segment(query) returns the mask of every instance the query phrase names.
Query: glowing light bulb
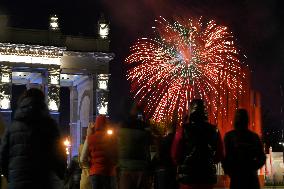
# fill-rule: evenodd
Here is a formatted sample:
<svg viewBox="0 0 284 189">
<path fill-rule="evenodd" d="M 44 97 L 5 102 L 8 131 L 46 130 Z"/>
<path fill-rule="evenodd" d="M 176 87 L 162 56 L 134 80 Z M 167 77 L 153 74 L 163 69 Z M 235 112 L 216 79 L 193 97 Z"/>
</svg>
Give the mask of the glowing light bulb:
<svg viewBox="0 0 284 189">
<path fill-rule="evenodd" d="M 113 130 L 112 129 L 108 129 L 107 132 L 108 135 L 112 135 L 113 134 Z"/>
</svg>

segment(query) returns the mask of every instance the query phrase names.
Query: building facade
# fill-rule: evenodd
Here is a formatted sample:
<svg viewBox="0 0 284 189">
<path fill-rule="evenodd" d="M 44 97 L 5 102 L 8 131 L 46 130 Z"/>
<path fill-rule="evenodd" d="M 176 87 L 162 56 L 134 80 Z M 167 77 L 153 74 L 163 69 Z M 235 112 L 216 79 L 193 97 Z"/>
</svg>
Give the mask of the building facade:
<svg viewBox="0 0 284 189">
<path fill-rule="evenodd" d="M 26 89 L 33 88 L 39 88 L 43 90 L 46 95 L 46 99 L 51 115 L 58 121 L 61 113 L 59 112 L 60 100 L 59 96 L 61 87 L 69 87 L 70 95 L 70 137 L 73 155 L 78 153 L 78 147 L 84 138 L 87 126 L 98 114 L 108 114 L 108 90 L 109 68 L 109 62 L 114 58 L 114 54 L 109 52 L 108 25 L 103 20 L 97 23 L 104 26 L 103 30 L 99 30 L 101 35 L 97 37 L 69 36 L 63 35 L 58 24 L 58 17 L 54 16 L 50 17 L 50 28 L 46 30 L 25 29 L 9 27 L 7 23 L 8 16 L 0 15 L 0 110 L 8 127 L 12 118 L 12 109 L 11 105 L 12 97 L 12 85 L 24 85 Z"/>
</svg>

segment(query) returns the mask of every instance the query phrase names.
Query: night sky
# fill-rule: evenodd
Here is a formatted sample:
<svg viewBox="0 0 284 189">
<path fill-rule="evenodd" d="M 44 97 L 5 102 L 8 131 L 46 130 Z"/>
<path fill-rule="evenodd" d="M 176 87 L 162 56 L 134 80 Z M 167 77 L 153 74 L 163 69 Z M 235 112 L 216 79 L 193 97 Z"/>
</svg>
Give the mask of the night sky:
<svg viewBox="0 0 284 189">
<path fill-rule="evenodd" d="M 129 52 L 129 48 L 137 38 L 152 36 L 153 32 L 151 27 L 154 26 L 154 19 L 160 16 L 171 19 L 173 15 L 182 15 L 198 17 L 201 16 L 216 20 L 218 24 L 227 25 L 237 40 L 237 45 L 247 57 L 246 62 L 249 66 L 251 71 L 252 83 L 253 89 L 260 91 L 262 98 L 263 116 L 264 126 L 268 128 L 280 127 L 281 116 L 280 112 L 281 102 L 284 106 L 284 100 L 280 95 L 280 85 L 284 86 L 284 48 L 282 44 L 284 41 L 284 29 L 283 24 L 284 18 L 283 11 L 280 5 L 282 0 L 166 0 L 48 0 L 28 0 L 24 1 L 20 0 L 1 0 L 0 5 L 0 13 L 10 14 L 10 25 L 18 27 L 44 29 L 48 28 L 48 18 L 50 14 L 56 13 L 60 19 L 60 25 L 64 34 L 79 34 L 92 36 L 96 35 L 96 23 L 101 12 L 103 12 L 111 24 L 111 50 L 116 56 L 115 60 L 111 62 L 110 67 L 111 78 L 110 83 L 110 114 L 113 119 L 119 119 L 123 103 L 129 96 L 129 84 L 126 80 L 123 61 Z"/>
</svg>

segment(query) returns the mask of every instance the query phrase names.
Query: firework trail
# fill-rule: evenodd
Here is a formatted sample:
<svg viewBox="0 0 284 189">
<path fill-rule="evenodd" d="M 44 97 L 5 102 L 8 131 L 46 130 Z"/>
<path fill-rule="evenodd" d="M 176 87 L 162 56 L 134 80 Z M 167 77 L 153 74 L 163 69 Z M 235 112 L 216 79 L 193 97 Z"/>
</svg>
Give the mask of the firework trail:
<svg viewBox="0 0 284 189">
<path fill-rule="evenodd" d="M 234 39 L 232 35 L 225 26 L 216 25 L 216 21 L 202 22 L 202 18 L 196 20 L 192 19 L 175 21 L 171 23 L 163 18 L 156 20 L 157 26 L 153 27 L 157 35 L 156 39 L 143 38 L 138 40 L 130 49 L 131 53 L 124 62 L 129 65 L 128 72 L 128 79 L 131 83 L 131 91 L 135 94 L 135 98 L 138 103 L 144 105 L 144 111 L 147 116 L 158 122 L 167 120 L 181 122 L 183 117 L 188 112 L 188 102 L 194 98 L 200 98 L 204 99 L 208 106 L 209 114 L 216 118 L 219 110 L 226 114 L 226 108 L 225 106 L 228 96 L 233 99 L 237 99 L 238 94 L 243 92 L 242 82 L 245 77 L 241 64 L 238 58 L 239 54 L 234 44 Z"/>
</svg>

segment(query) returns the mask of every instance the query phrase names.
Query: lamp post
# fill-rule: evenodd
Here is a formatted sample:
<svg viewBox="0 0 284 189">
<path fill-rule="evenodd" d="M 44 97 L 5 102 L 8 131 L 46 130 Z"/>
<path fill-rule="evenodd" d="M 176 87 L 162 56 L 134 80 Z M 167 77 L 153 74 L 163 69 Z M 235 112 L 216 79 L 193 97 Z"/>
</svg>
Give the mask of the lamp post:
<svg viewBox="0 0 284 189">
<path fill-rule="evenodd" d="M 59 29 L 59 24 L 57 15 L 51 15 L 50 18 L 49 26 L 50 30 L 54 31 L 58 31 Z"/>
<path fill-rule="evenodd" d="M 98 33 L 101 39 L 107 39 L 108 37 L 110 28 L 109 27 L 109 23 L 105 18 L 103 14 L 102 13 L 98 22 Z"/>
<path fill-rule="evenodd" d="M 64 140 L 65 151 L 66 149 L 67 162 L 67 164 L 68 166 L 71 160 L 71 152 L 70 154 L 71 143 L 68 137 Z"/>
<path fill-rule="evenodd" d="M 283 164 L 284 162 L 284 142 L 279 142 L 279 143 L 282 147 L 282 152 L 283 152 L 282 156 Z M 282 132 L 283 134 L 283 129 Z"/>
<path fill-rule="evenodd" d="M 113 130 L 112 129 L 108 129 L 107 132 L 108 135 L 112 135 L 113 134 Z"/>
<path fill-rule="evenodd" d="M 284 133 L 283 128 L 284 130 L 283 126 L 284 128 L 284 121 L 283 117 L 284 113 L 283 110 L 284 112 L 283 107 L 283 101 L 284 103 L 283 98 L 284 94 L 283 96 L 283 89 L 281 84 L 280 86 L 280 96 L 282 100 L 282 101 L 280 105 L 280 114 L 281 120 L 282 136 L 282 141 L 284 141 L 284 135 L 283 131 Z M 281 143 L 283 151 L 283 164 L 284 162 L 284 142 L 279 142 L 279 144 Z"/>
</svg>

